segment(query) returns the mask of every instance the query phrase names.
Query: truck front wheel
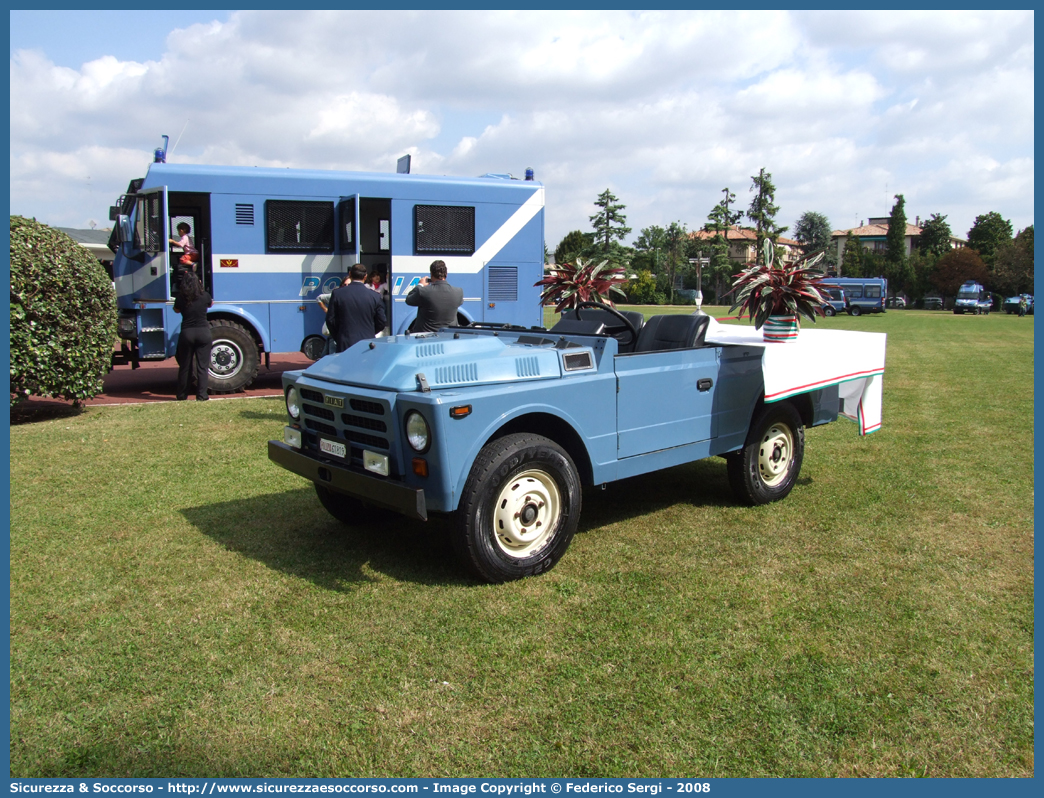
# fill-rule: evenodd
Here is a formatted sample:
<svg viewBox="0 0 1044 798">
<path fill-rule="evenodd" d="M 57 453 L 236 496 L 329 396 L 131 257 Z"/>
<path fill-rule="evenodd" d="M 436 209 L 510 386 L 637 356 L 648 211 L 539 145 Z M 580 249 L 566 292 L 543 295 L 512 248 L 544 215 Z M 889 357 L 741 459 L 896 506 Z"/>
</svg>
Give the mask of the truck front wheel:
<svg viewBox="0 0 1044 798">
<path fill-rule="evenodd" d="M 551 440 L 538 435 L 514 434 L 490 442 L 480 452 L 473 465 L 460 500 L 452 542 L 459 557 L 477 576 L 490 583 L 499 583 L 539 574 L 551 569 L 566 551 L 576 530 L 581 508 L 582 491 L 576 467 L 567 453 Z"/>
<path fill-rule="evenodd" d="M 726 456 L 730 485 L 737 500 L 750 505 L 758 505 L 780 500 L 789 494 L 797 480 L 803 458 L 804 444 L 804 428 L 797 412 L 790 403 L 764 405 L 754 420 L 744 448 Z"/>
<path fill-rule="evenodd" d="M 259 367 L 259 352 L 258 345 L 251 333 L 238 323 L 222 319 L 210 320 L 212 343 L 208 385 L 212 394 L 225 394 L 244 390 L 254 381 Z"/>
</svg>

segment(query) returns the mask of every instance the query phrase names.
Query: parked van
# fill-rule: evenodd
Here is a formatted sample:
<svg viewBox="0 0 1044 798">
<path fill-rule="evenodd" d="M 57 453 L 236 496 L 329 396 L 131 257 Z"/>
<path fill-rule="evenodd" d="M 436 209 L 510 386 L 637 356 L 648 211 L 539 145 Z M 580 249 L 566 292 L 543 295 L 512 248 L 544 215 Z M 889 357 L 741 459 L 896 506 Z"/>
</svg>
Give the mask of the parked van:
<svg viewBox="0 0 1044 798">
<path fill-rule="evenodd" d="M 848 303 L 843 289 L 833 286 L 829 286 L 825 288 L 827 300 L 823 307 L 823 314 L 828 317 L 835 316 L 837 313 L 848 312 Z"/>
<path fill-rule="evenodd" d="M 954 309 L 955 314 L 973 313 L 977 315 L 988 314 L 992 308 L 993 299 L 991 294 L 980 284 L 974 281 L 966 281 L 958 291 Z"/>
<path fill-rule="evenodd" d="M 825 282 L 826 287 L 834 287 L 842 289 L 847 300 L 848 313 L 853 316 L 858 316 L 864 313 L 885 313 L 885 298 L 887 294 L 887 280 L 883 278 L 856 278 L 830 277 Z"/>
</svg>

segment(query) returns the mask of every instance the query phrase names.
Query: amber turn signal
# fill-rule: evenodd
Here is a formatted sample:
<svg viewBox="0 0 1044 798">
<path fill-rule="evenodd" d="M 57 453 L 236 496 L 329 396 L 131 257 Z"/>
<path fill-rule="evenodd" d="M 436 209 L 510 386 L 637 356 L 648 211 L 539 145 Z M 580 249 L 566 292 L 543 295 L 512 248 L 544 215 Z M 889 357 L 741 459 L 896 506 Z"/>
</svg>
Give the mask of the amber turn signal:
<svg viewBox="0 0 1044 798">
<path fill-rule="evenodd" d="M 414 475 L 425 478 L 428 476 L 428 465 L 425 459 L 417 457 L 412 459 L 412 466 Z"/>
<path fill-rule="evenodd" d="M 472 405 L 466 405 L 464 406 L 459 406 L 450 408 L 450 414 L 451 418 L 459 419 L 470 415 L 472 411 Z"/>
</svg>

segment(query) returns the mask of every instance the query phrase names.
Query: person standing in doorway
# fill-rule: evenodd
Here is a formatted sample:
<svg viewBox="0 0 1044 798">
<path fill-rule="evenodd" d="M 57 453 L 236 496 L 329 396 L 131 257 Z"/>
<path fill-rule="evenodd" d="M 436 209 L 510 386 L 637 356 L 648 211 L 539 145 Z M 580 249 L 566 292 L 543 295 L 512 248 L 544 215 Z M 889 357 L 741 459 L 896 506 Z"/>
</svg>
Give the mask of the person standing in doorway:
<svg viewBox="0 0 1044 798">
<path fill-rule="evenodd" d="M 173 307 L 174 312 L 183 315 L 181 329 L 178 340 L 176 356 L 179 366 L 176 399 L 186 401 L 191 373 L 195 364 L 197 383 L 197 401 L 208 400 L 208 378 L 212 344 L 212 337 L 206 310 L 212 305 L 212 298 L 202 287 L 199 279 L 193 271 L 186 271 L 182 277 L 179 292 Z"/>
<path fill-rule="evenodd" d="M 443 260 L 436 260 L 429 266 L 430 278 L 424 277 L 406 296 L 406 304 L 418 308 L 417 318 L 411 327 L 412 332 L 435 332 L 444 327 L 457 325 L 457 309 L 463 304 L 463 289 L 451 285 L 447 282 L 448 270 Z"/>
<path fill-rule="evenodd" d="M 338 352 L 343 352 L 359 341 L 373 338 L 386 326 L 386 314 L 379 293 L 371 290 L 364 282 L 367 274 L 366 268 L 358 263 L 351 267 L 346 284 L 331 293 L 326 319 L 327 326 L 336 344 Z"/>
</svg>

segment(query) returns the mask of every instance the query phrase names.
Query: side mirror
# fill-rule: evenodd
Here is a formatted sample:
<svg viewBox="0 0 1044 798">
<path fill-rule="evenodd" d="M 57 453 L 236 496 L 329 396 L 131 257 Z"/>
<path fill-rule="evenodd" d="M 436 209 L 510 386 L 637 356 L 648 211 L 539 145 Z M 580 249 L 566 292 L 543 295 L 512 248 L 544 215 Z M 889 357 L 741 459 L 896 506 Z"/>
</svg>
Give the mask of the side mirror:
<svg viewBox="0 0 1044 798">
<path fill-rule="evenodd" d="M 121 243 L 130 243 L 133 239 L 133 230 L 130 217 L 127 215 L 117 214 L 116 220 L 119 239 Z"/>
<path fill-rule="evenodd" d="M 110 206 L 109 211 L 109 221 L 116 221 L 118 218 L 120 210 L 120 206 Z"/>
</svg>

